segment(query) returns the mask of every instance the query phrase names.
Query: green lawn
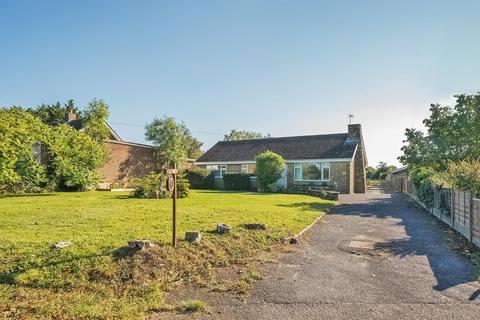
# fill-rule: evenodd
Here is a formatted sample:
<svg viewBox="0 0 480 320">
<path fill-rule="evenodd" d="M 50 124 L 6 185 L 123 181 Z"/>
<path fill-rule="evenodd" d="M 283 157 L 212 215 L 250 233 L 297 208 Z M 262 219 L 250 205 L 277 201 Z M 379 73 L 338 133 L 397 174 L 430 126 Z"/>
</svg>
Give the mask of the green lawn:
<svg viewBox="0 0 480 320">
<path fill-rule="evenodd" d="M 181 240 L 188 229 L 202 231 L 202 244 L 195 246 L 181 241 L 176 250 L 164 245 L 169 243 L 171 238 L 171 200 L 144 200 L 128 198 L 126 193 L 103 192 L 42 194 L 29 196 L 0 197 L 0 317 L 15 318 L 73 318 L 77 319 L 140 318 L 146 313 L 161 310 L 163 306 L 163 292 L 170 290 L 179 282 L 208 286 L 214 269 L 232 264 L 246 264 L 256 252 L 267 249 L 284 237 L 299 232 L 327 209 L 333 202 L 300 195 L 221 192 L 213 191 L 192 191 L 190 198 L 178 200 L 178 235 Z M 125 246 L 128 239 L 149 239 L 160 245 L 144 252 L 132 252 Z M 229 236 L 219 236 L 211 233 L 217 223 L 228 223 L 234 228 Z M 248 231 L 241 227 L 243 223 L 260 222 L 267 224 L 268 231 Z M 52 249 L 52 245 L 60 241 L 69 241 L 74 244 L 68 249 Z"/>
</svg>

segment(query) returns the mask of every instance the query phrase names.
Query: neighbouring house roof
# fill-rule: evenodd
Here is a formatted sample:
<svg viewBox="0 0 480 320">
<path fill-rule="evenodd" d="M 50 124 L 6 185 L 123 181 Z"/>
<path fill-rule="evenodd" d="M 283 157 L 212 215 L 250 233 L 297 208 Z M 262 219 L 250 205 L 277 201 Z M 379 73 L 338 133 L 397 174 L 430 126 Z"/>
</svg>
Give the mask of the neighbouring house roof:
<svg viewBox="0 0 480 320">
<path fill-rule="evenodd" d="M 407 166 L 403 166 L 405 167 L 402 167 L 390 172 L 390 174 L 394 175 L 403 173 L 408 171 L 408 167 Z"/>
<path fill-rule="evenodd" d="M 82 120 L 78 119 L 67 120 L 66 124 L 71 126 L 78 131 L 82 131 L 83 129 L 83 125 Z M 105 123 L 106 125 L 109 130 L 110 137 L 110 140 L 122 141 L 122 140 L 115 130 L 106 122 Z"/>
<path fill-rule="evenodd" d="M 268 150 L 279 154 L 286 160 L 319 159 L 350 159 L 354 156 L 357 146 L 357 142 L 347 141 L 348 133 L 341 133 L 339 134 L 332 134 L 271 138 L 231 141 L 220 141 L 211 148 L 198 159 L 196 163 L 211 162 L 244 161 L 254 161 L 256 156 L 261 153 Z"/>
</svg>

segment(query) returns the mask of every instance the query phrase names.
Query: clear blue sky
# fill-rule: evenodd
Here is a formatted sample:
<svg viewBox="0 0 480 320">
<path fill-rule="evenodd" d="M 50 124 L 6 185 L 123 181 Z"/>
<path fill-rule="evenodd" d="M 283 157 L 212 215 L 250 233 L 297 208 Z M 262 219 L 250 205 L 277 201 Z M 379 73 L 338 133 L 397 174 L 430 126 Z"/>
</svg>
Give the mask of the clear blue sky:
<svg viewBox="0 0 480 320">
<path fill-rule="evenodd" d="M 480 1 L 236 1 L 44 1 L 0 0 L 0 104 L 30 106 L 74 99 L 81 108 L 93 97 L 104 99 L 111 107 L 111 121 L 123 139 L 144 142 L 142 126 L 156 116 L 169 115 L 181 120 L 209 147 L 232 128 L 252 130 L 279 136 L 345 132 L 350 112 L 363 127 L 370 164 L 383 160 L 396 164 L 405 127 L 420 127 L 430 102 L 450 102 L 453 94 L 480 90 Z"/>
</svg>

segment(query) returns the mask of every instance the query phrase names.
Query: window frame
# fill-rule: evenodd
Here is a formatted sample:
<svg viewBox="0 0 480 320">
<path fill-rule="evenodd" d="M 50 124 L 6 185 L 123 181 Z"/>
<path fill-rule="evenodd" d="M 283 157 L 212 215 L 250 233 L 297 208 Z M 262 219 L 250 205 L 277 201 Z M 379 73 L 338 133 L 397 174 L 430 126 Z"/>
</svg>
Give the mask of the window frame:
<svg viewBox="0 0 480 320">
<path fill-rule="evenodd" d="M 241 164 L 241 168 L 240 172 L 246 174 L 248 174 L 248 164 Z"/>
<path fill-rule="evenodd" d="M 307 162 L 295 162 L 294 165 L 294 171 L 293 173 L 294 177 L 294 181 L 296 181 L 303 182 L 301 181 L 310 182 L 327 182 L 331 180 L 331 169 L 330 162 L 314 161 L 309 161 L 311 162 L 305 161 Z M 320 167 L 321 179 L 303 179 L 303 166 L 308 164 L 319 165 Z M 328 168 L 328 179 L 324 179 L 324 169 L 325 169 Z M 298 178 L 295 171 L 299 170 L 299 176 Z"/>
</svg>

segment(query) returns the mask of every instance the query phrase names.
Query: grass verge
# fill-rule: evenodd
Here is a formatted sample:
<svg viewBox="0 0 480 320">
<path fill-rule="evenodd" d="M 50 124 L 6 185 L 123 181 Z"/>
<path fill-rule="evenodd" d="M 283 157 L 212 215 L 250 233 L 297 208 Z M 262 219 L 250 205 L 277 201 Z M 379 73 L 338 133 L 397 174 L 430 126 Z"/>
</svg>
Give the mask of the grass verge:
<svg viewBox="0 0 480 320">
<path fill-rule="evenodd" d="M 166 309 L 164 294 L 183 285 L 210 287 L 214 271 L 233 265 L 246 266 L 263 251 L 268 251 L 286 236 L 295 234 L 311 223 L 334 203 L 330 201 L 299 195 L 204 191 L 193 191 L 190 198 L 178 200 L 179 239 L 189 230 L 202 231 L 202 243 L 193 246 L 181 240 L 176 250 L 169 246 L 171 222 L 171 200 L 129 199 L 126 194 L 108 192 L 60 193 L 0 198 L 0 242 L 4 248 L 0 253 L 0 318 L 29 319 L 128 319 L 143 318 L 146 314 Z M 145 251 L 133 251 L 125 245 L 130 239 L 150 239 L 158 245 Z M 211 233 L 217 223 L 228 223 L 233 229 L 230 235 L 220 236 Z M 238 292 L 244 291 L 259 275 L 251 274 L 240 279 Z M 248 231 L 241 226 L 246 223 L 266 223 L 267 231 Z M 62 250 L 51 248 L 58 241 L 70 241 L 72 246 Z"/>
</svg>

